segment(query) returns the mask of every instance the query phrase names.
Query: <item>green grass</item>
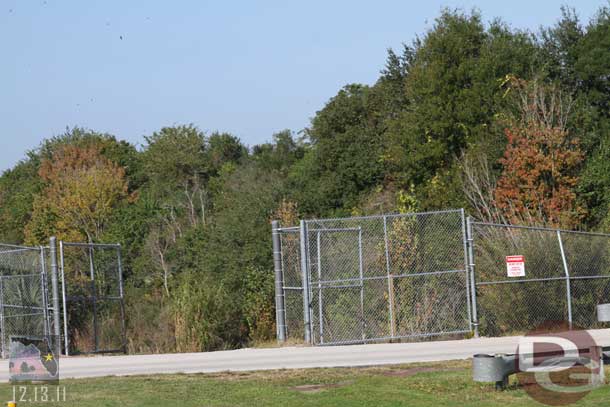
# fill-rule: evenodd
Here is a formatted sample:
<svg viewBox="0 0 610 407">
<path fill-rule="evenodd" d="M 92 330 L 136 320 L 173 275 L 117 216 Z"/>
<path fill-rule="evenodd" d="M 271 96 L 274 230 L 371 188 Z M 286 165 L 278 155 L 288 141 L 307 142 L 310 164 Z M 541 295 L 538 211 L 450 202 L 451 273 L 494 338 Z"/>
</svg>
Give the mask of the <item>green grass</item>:
<svg viewBox="0 0 610 407">
<path fill-rule="evenodd" d="M 128 377 L 111 377 L 81 380 L 64 380 L 59 384 L 66 387 L 67 399 L 66 403 L 17 403 L 18 407 L 25 406 L 143 406 L 183 407 L 198 406 L 413 406 L 540 406 L 516 385 L 505 391 L 495 391 L 492 385 L 477 384 L 470 379 L 470 362 L 451 362 L 442 364 L 420 364 L 371 368 L 354 368 L 287 370 L 263 372 L 186 375 L 167 375 Z M 610 384 L 590 393 L 575 406 L 598 406 L 610 404 Z M 0 388 L 0 403 L 12 399 L 12 385 L 2 384 Z M 298 388 L 298 386 L 321 385 L 315 389 Z"/>
</svg>

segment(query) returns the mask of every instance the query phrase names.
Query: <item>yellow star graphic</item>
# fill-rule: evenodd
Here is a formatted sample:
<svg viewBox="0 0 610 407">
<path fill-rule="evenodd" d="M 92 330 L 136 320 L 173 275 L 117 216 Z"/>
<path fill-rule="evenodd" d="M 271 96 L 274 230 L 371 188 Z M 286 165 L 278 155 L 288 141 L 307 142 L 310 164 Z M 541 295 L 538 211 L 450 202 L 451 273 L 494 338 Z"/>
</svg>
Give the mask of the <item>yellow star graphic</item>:
<svg viewBox="0 0 610 407">
<path fill-rule="evenodd" d="M 47 362 L 50 361 L 54 360 L 53 359 L 53 355 L 49 353 L 49 354 L 46 355 L 45 358 Z"/>
</svg>

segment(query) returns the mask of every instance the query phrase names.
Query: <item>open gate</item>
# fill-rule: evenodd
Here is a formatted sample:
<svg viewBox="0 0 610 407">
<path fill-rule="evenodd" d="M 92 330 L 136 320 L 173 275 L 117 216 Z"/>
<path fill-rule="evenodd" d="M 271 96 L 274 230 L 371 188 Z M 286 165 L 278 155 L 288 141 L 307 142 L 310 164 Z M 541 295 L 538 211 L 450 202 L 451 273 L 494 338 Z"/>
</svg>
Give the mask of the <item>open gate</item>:
<svg viewBox="0 0 610 407">
<path fill-rule="evenodd" d="M 61 241 L 60 246 L 60 275 L 62 283 L 64 347 L 66 354 L 126 352 L 125 308 L 122 275 L 121 246 L 116 244 L 71 243 Z"/>
</svg>

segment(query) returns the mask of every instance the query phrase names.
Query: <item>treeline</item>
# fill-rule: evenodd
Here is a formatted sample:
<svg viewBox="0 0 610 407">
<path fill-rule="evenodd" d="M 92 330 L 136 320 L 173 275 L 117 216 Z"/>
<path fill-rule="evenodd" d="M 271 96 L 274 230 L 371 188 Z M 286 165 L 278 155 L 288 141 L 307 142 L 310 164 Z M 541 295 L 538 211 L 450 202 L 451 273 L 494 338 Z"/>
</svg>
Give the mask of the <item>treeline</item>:
<svg viewBox="0 0 610 407">
<path fill-rule="evenodd" d="M 565 8 L 558 24 L 535 33 L 516 30 L 497 19 L 485 25 L 478 13 L 444 10 L 430 30 L 399 51 L 390 50 L 378 81 L 372 86 L 353 84 L 345 86 L 315 116 L 302 134 L 285 130 L 274 135 L 272 142 L 248 148 L 234 135 L 222 133 L 205 134 L 192 125 L 167 127 L 145 138 L 142 150 L 110 135 L 76 127 L 46 141 L 0 178 L 0 242 L 40 244 L 53 234 L 65 240 L 119 242 L 124 246 L 129 345 L 131 352 L 194 351 L 237 347 L 275 337 L 270 221 L 278 218 L 286 225 L 295 223 L 299 217 L 341 216 L 464 207 L 481 219 L 597 230 L 610 227 L 610 11 L 606 6 L 588 23 L 580 22 L 575 12 Z"/>
</svg>

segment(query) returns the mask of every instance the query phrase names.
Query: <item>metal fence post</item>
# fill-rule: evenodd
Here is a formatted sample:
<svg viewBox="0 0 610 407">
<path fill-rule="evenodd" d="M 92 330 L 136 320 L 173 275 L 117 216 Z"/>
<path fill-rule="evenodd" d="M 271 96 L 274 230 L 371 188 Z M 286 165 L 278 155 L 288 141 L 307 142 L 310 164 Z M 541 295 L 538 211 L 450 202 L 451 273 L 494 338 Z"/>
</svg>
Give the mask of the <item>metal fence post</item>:
<svg viewBox="0 0 610 407">
<path fill-rule="evenodd" d="M 309 271 L 308 267 L 307 242 L 307 227 L 305 221 L 301 219 L 300 224 L 300 240 L 301 262 L 301 267 L 303 291 L 304 330 L 304 339 L 306 343 L 312 343 L 311 325 L 310 294 Z"/>
<path fill-rule="evenodd" d="M 569 329 L 572 329 L 573 318 L 572 315 L 571 289 L 569 269 L 566 258 L 562 241 L 560 229 L 556 231 L 561 255 L 565 274 L 566 286 L 566 292 L 568 311 L 568 319 Z"/>
<path fill-rule="evenodd" d="M 119 289 L 120 302 L 121 322 L 122 347 L 123 353 L 127 354 L 127 329 L 126 322 L 125 299 L 123 281 L 122 251 L 122 246 L 119 244 L 117 244 L 117 266 Z"/>
<path fill-rule="evenodd" d="M 52 293 L 53 313 L 53 323 L 54 343 L 56 352 L 56 356 L 60 354 L 61 350 L 60 337 L 61 339 L 60 322 L 59 297 L 58 282 L 58 269 L 56 243 L 56 237 L 50 237 L 50 250 L 51 272 Z"/>
<path fill-rule="evenodd" d="M 284 287 L 282 267 L 282 258 L 280 234 L 279 227 L 280 227 L 279 222 L 274 220 L 272 223 L 272 239 L 274 264 L 275 282 L 275 296 L 276 318 L 276 333 L 278 342 L 281 343 L 285 342 L 286 338 L 286 322 L 285 317 L 286 313 L 285 306 Z"/>
<path fill-rule="evenodd" d="M 472 229 L 472 221 L 470 215 L 467 219 L 467 232 L 468 250 L 469 260 L 470 278 L 471 286 L 470 290 L 472 306 L 472 325 L 474 329 L 474 336 L 479 337 L 479 326 L 477 311 L 477 298 L 476 294 L 475 271 L 474 246 L 474 241 Z"/>
<path fill-rule="evenodd" d="M 6 347 L 6 337 L 5 324 L 4 301 L 4 280 L 3 276 L 0 276 L 0 326 L 1 344 L 1 348 L 2 358 L 6 358 L 7 354 Z"/>
<path fill-rule="evenodd" d="M 64 264 L 64 250 L 63 241 L 60 240 L 59 245 L 60 271 L 60 275 L 62 287 L 62 298 L 63 320 L 64 342 L 64 354 L 69 357 L 69 345 L 68 322 L 67 299 L 67 292 L 65 275 Z"/>
<path fill-rule="evenodd" d="M 318 318 L 319 326 L 320 344 L 324 344 L 324 338 L 323 315 L 323 308 L 322 285 L 321 283 L 322 279 L 322 273 L 321 250 L 321 236 L 320 231 L 316 231 L 317 253 L 317 268 L 318 282 L 317 286 L 318 290 Z"/>
<path fill-rule="evenodd" d="M 471 307 L 470 284 L 470 280 L 468 246 L 468 238 L 466 228 L 466 219 L 465 212 L 463 208 L 460 209 L 462 227 L 463 243 L 464 259 L 465 275 L 466 293 L 467 315 L 469 322 L 471 331 L 473 332 L 473 328 Z"/>
<path fill-rule="evenodd" d="M 44 319 L 44 335 L 47 336 L 51 334 L 50 323 L 48 312 L 49 308 L 48 303 L 48 287 L 46 278 L 47 274 L 45 258 L 44 247 L 40 246 L 39 251 L 40 249 L 41 273 L 41 286 L 42 300 L 42 304 Z"/>
<path fill-rule="evenodd" d="M 386 268 L 388 287 L 389 318 L 390 324 L 390 335 L 393 339 L 395 336 L 395 329 L 394 306 L 394 287 L 393 280 L 391 272 L 390 260 L 388 235 L 387 228 L 387 218 L 384 214 L 383 218 L 384 240 L 386 263 Z"/>
<path fill-rule="evenodd" d="M 94 340 L 95 352 L 99 351 L 99 329 L 98 322 L 97 297 L 95 281 L 94 249 L 92 245 L 89 245 L 90 274 L 91 284 L 91 299 L 93 307 L 93 318 Z"/>
<path fill-rule="evenodd" d="M 364 314 L 364 283 L 363 264 L 362 241 L 362 229 L 359 225 L 358 230 L 358 243 L 359 259 L 358 257 L 359 265 L 360 291 L 360 301 L 361 321 L 362 339 L 365 340 L 366 336 L 365 328 L 366 330 L 366 324 Z"/>
</svg>

